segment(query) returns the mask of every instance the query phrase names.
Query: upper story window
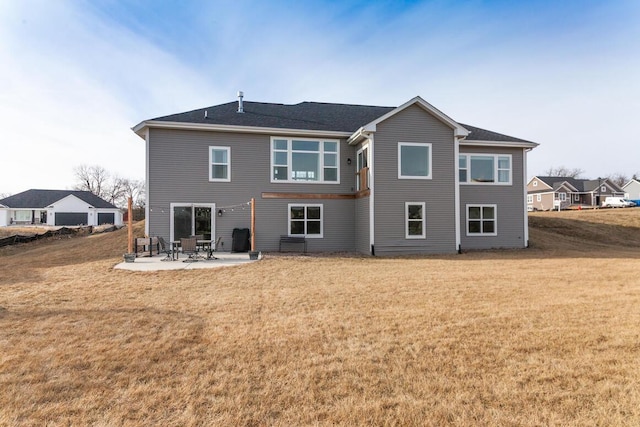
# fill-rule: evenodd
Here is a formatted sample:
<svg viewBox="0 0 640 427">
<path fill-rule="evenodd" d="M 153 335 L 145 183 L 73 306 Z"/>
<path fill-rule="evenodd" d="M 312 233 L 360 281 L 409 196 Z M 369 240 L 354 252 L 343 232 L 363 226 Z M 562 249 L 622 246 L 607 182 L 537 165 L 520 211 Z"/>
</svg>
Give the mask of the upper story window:
<svg viewBox="0 0 640 427">
<path fill-rule="evenodd" d="M 430 143 L 418 143 L 398 142 L 398 179 L 432 179 L 431 169 L 432 159 L 432 147 Z"/>
<path fill-rule="evenodd" d="M 487 184 L 510 185 L 512 182 L 512 159 L 511 155 L 495 155 L 473 154 L 461 154 L 459 157 L 459 179 L 461 183 L 472 184 Z"/>
<path fill-rule="evenodd" d="M 230 147 L 210 146 L 209 149 L 209 181 L 228 182 L 231 180 L 231 164 Z"/>
<path fill-rule="evenodd" d="M 339 183 L 339 142 L 335 140 L 318 140 L 299 138 L 272 137 L 271 142 L 271 182 L 300 182 L 323 183 Z"/>
</svg>

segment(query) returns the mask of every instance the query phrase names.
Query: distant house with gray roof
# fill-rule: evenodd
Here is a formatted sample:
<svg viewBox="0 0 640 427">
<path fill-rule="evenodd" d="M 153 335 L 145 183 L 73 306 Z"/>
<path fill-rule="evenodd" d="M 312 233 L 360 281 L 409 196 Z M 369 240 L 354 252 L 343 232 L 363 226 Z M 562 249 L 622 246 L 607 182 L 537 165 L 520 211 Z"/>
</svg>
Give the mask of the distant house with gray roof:
<svg viewBox="0 0 640 427">
<path fill-rule="evenodd" d="M 244 101 L 241 92 L 237 101 L 142 121 L 132 129 L 146 142 L 146 234 L 174 241 L 193 234 L 202 234 L 211 239 L 221 238 L 224 250 L 231 249 L 234 228 L 249 228 L 251 219 L 248 201 L 255 197 L 255 250 L 277 252 L 282 236 L 306 238 L 309 251 L 346 251 L 377 255 L 454 252 L 461 249 L 522 248 L 528 245 L 526 202 L 526 153 L 539 144 L 457 122 L 421 98 L 416 97 L 397 107 L 307 102 L 292 105 Z"/>
<path fill-rule="evenodd" d="M 0 200 L 0 226 L 17 225 L 39 225 L 64 226 L 113 224 L 122 225 L 122 214 L 119 208 L 88 191 L 31 189 Z"/>
<path fill-rule="evenodd" d="M 601 206 L 606 197 L 617 196 L 624 196 L 624 191 L 608 178 L 592 179 L 579 179 L 571 177 L 534 176 L 527 185 L 527 202 L 528 210 L 541 210 L 566 209 L 574 207 L 594 207 Z"/>
</svg>

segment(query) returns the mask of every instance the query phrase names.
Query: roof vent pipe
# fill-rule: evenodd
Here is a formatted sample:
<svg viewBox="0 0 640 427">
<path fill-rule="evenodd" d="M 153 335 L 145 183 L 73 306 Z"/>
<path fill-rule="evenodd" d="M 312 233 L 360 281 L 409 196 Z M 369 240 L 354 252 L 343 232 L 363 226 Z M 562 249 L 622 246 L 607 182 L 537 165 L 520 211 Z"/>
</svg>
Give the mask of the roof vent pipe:
<svg viewBox="0 0 640 427">
<path fill-rule="evenodd" d="M 237 112 L 240 113 L 244 113 L 243 106 L 243 93 L 242 91 L 238 91 L 237 95 L 238 97 L 238 108 Z"/>
</svg>

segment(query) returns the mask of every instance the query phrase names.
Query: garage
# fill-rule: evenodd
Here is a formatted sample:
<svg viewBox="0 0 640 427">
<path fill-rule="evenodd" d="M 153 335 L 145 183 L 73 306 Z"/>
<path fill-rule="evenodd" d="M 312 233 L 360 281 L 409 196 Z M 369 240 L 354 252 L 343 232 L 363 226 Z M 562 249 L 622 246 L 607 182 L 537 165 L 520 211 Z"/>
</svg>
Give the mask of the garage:
<svg viewBox="0 0 640 427">
<path fill-rule="evenodd" d="M 98 213 L 98 221 L 97 225 L 110 224 L 115 224 L 115 214 L 113 213 Z"/>
<path fill-rule="evenodd" d="M 88 224 L 88 213 L 70 212 L 56 212 L 55 215 L 55 226 L 67 226 L 84 225 Z"/>
</svg>

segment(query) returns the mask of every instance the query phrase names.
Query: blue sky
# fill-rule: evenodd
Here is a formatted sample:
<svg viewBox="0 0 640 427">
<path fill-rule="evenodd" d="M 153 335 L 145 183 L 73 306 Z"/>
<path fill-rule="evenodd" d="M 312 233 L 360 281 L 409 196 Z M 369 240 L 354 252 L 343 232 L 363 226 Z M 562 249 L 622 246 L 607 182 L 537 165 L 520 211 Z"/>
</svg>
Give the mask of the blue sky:
<svg viewBox="0 0 640 427">
<path fill-rule="evenodd" d="M 640 140 L 633 127 L 640 117 L 640 2 L 634 0 L 588 1 L 398 1 L 376 2 L 319 1 L 263 2 L 235 1 L 0 1 L 0 112 L 1 142 L 0 193 L 15 193 L 31 188 L 69 188 L 74 184 L 73 168 L 81 164 L 98 164 L 126 178 L 144 178 L 144 146 L 130 128 L 144 119 L 232 101 L 241 89 L 248 101 L 291 103 L 315 101 L 397 106 L 418 94 L 457 121 L 541 143 L 529 156 L 529 175 L 541 174 L 552 165 L 583 169 L 586 177 L 640 172 Z"/>
</svg>

